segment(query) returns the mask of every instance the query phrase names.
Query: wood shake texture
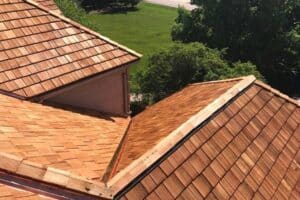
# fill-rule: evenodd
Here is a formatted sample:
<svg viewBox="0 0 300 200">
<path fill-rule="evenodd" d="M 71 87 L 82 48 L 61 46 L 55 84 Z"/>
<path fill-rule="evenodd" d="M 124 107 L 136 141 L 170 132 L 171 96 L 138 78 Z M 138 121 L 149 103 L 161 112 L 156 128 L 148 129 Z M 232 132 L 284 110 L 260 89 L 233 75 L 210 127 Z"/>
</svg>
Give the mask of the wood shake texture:
<svg viewBox="0 0 300 200">
<path fill-rule="evenodd" d="M 191 84 L 180 91 L 164 99 L 152 106 L 133 118 L 126 137 L 123 148 L 121 151 L 121 157 L 119 163 L 116 164 L 116 172 L 124 168 L 158 143 L 162 139 L 168 135 L 191 117 L 208 105 L 232 86 L 238 82 L 238 80 L 219 83 Z"/>
<path fill-rule="evenodd" d="M 121 199 L 186 199 L 190 200 L 209 199 L 299 199 L 300 151 L 300 106 L 281 97 L 258 84 L 255 83 L 232 102 L 226 106 L 205 124 L 197 129 L 178 145 L 158 163 L 154 165 L 152 170 L 134 182 L 131 188 L 123 191 Z"/>
<path fill-rule="evenodd" d="M 138 199 L 201 199 L 295 199 L 299 198 L 300 154 L 300 107 L 296 101 L 259 81 L 252 76 L 235 79 L 190 85 L 147 109 L 135 117 L 130 124 L 130 118 L 115 117 L 85 110 L 77 110 L 70 108 L 57 108 L 21 100 L 0 94 L 0 199 L 44 199 L 50 197 L 56 199 Z"/>
<path fill-rule="evenodd" d="M 60 109 L 20 100 L 10 97 L 4 95 L 0 95 L 0 151 L 20 157 L 25 160 L 66 171 L 100 182 L 102 177 L 118 146 L 127 128 L 130 119 L 98 114 L 94 116 L 90 116 Z"/>
<path fill-rule="evenodd" d="M 8 94 L 22 98 L 29 98 L 55 89 L 114 68 L 128 64 L 137 60 L 138 56 L 131 51 L 88 29 L 62 16 L 46 10 L 46 7 L 39 7 L 38 3 L 28 0 L 0 0 L 0 90 Z"/>
</svg>

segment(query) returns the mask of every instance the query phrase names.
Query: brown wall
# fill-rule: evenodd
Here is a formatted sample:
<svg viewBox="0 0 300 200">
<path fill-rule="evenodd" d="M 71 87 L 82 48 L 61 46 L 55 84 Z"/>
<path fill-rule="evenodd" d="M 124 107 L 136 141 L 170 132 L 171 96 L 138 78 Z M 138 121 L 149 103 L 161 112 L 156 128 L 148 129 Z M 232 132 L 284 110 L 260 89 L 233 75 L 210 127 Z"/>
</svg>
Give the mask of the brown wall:
<svg viewBox="0 0 300 200">
<path fill-rule="evenodd" d="M 127 68 L 123 67 L 107 74 L 104 74 L 76 85 L 71 88 L 65 90 L 56 95 L 46 99 L 47 103 L 48 102 L 64 105 L 68 105 L 100 111 L 102 112 L 115 114 L 120 115 L 125 115 L 129 112 L 128 97 L 128 91 Z"/>
<path fill-rule="evenodd" d="M 267 91 L 262 90 L 258 87 L 252 87 L 201 128 L 193 133 L 186 141 L 179 144 L 177 148 L 159 163 L 147 174 L 138 181 L 130 188 L 119 196 L 123 200 L 153 199 L 157 200 L 176 199 L 198 200 L 205 199 L 284 199 L 299 199 L 298 192 L 294 189 L 299 179 L 299 174 L 293 164 L 293 159 L 299 150 L 300 144 L 298 139 L 300 131 L 300 109 Z"/>
</svg>

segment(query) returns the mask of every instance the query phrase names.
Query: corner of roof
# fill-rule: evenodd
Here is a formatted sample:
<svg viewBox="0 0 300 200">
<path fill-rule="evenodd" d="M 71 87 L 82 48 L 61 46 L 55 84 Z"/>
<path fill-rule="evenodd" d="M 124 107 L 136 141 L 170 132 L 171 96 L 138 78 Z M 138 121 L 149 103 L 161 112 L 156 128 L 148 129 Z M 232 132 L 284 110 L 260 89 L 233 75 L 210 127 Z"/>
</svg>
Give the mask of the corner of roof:
<svg viewBox="0 0 300 200">
<path fill-rule="evenodd" d="M 276 89 L 275 89 L 259 80 L 257 80 L 256 79 L 255 84 L 263 88 L 280 97 L 291 103 L 296 105 L 296 106 L 300 107 L 300 100 L 297 100 L 292 98 Z"/>
<path fill-rule="evenodd" d="M 131 49 L 116 42 L 112 40 L 107 37 L 100 34 L 78 23 L 58 13 L 59 12 L 52 11 L 48 9 L 42 5 L 38 4 L 36 1 L 32 0 L 23 0 L 26 2 L 48 13 L 58 18 L 59 18 L 67 23 L 69 23 L 77 27 L 78 28 L 83 30 L 88 33 L 100 38 L 100 39 L 104 40 L 109 43 L 118 47 L 137 57 L 137 59 L 140 59 L 143 55 Z"/>
<path fill-rule="evenodd" d="M 25 160 L 25 159 L 8 153 L 0 152 L 0 169 L 11 173 L 49 184 L 57 185 L 57 186 L 75 191 L 89 195 L 100 197 L 106 199 L 112 199 L 112 192 L 106 187 L 105 183 L 93 181 L 81 176 L 75 175 L 68 171 L 65 171 L 43 165 L 29 161 Z"/>
<path fill-rule="evenodd" d="M 146 170 L 150 167 L 169 151 L 173 148 L 194 129 L 206 121 L 214 114 L 218 111 L 239 94 L 245 90 L 255 82 L 256 78 L 252 75 L 249 76 L 241 77 L 240 78 L 217 81 L 217 83 L 236 80 L 240 80 L 230 88 L 224 93 L 211 103 L 194 115 L 188 120 L 182 124 L 165 138 L 163 139 L 156 145 L 145 153 L 139 158 L 133 162 L 114 176 L 107 182 L 107 185 L 113 192 L 114 197 L 122 190 L 131 182 L 134 180 Z M 210 82 L 206 82 L 206 84 Z"/>
</svg>

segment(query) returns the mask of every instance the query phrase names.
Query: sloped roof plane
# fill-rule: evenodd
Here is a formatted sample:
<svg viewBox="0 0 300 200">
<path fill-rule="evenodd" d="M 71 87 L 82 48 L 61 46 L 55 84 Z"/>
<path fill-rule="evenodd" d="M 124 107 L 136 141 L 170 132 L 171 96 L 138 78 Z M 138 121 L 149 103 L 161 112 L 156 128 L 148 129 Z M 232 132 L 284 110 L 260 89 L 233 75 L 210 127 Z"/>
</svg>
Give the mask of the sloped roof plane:
<svg viewBox="0 0 300 200">
<path fill-rule="evenodd" d="M 151 107 L 132 120 L 130 125 L 128 119 L 90 117 L 50 107 L 24 101 L 0 95 L 0 106 L 6 114 L 6 120 L 0 120 L 0 189 L 10 192 L 10 196 L 14 195 L 11 189 L 20 188 L 15 183 L 24 183 L 23 190 L 30 191 L 32 196 L 43 195 L 54 198 L 60 194 L 71 197 L 110 199 L 142 199 L 146 198 L 163 199 L 220 199 L 224 198 L 243 199 L 260 198 L 296 199 L 299 195 L 300 137 L 300 106 L 296 101 L 249 76 L 236 79 L 204 83 L 191 85 Z M 172 105 L 177 109 L 186 110 L 186 116 L 182 117 L 175 115 L 170 122 L 165 115 Z M 94 149 L 102 150 L 100 154 L 78 157 L 72 154 L 80 151 L 93 154 Z M 146 135 L 143 140 L 149 140 L 151 144 L 147 145 L 141 139 L 134 140 L 134 135 L 141 131 Z M 73 166 L 66 167 L 69 161 L 78 166 L 84 164 L 86 169 L 72 170 Z M 100 181 L 101 175 L 110 173 L 110 179 L 104 182 Z M 15 185 L 7 186 L 6 181 L 12 176 Z M 97 163 L 106 160 L 106 167 L 100 169 Z M 92 141 L 97 143 L 90 151 L 87 144 Z M 130 126 L 140 128 L 138 132 L 130 130 Z M 138 125 L 147 120 L 145 129 Z M 107 144 L 115 141 L 113 149 Z M 108 136 L 112 139 L 117 134 L 117 140 L 110 140 Z M 78 135 L 81 140 L 73 140 Z M 39 159 L 31 159 L 35 155 Z M 80 163 L 73 162 L 77 158 Z M 50 117 L 44 118 L 45 113 Z M 62 158 L 57 160 L 55 155 Z M 214 88 L 214 92 L 207 89 Z M 64 134 L 68 137 L 59 137 Z M 48 142 L 43 142 L 46 137 Z M 89 162 L 93 158 L 95 162 Z M 53 161 L 53 165 L 47 163 Z"/>
<path fill-rule="evenodd" d="M 54 12 L 34 1 L 30 0 L 0 0 L 0 89 L 3 93 L 24 99 L 33 97 L 56 89 L 97 74 L 137 61 L 141 55 L 112 41 L 107 38 L 80 25 Z"/>
<path fill-rule="evenodd" d="M 224 93 L 183 123 L 175 130 L 162 139 L 154 146 L 149 149 L 145 149 L 145 153 L 128 164 L 125 168 L 115 175 L 108 182 L 108 186 L 112 187 L 117 198 L 130 199 L 177 199 L 218 199 L 227 198 L 242 199 L 261 198 L 268 199 L 275 197 L 282 199 L 296 199 L 299 195 L 299 185 L 300 147 L 300 108 L 299 103 L 255 79 L 252 75 L 241 79 Z M 224 81 L 214 82 L 221 87 Z"/>
<path fill-rule="evenodd" d="M 208 105 L 239 81 L 239 79 L 227 80 L 221 84 L 220 83 L 214 84 L 213 82 L 204 84 L 198 83 L 189 85 L 183 89 L 157 103 L 144 111 L 133 118 L 129 127 L 122 151 L 122 155 L 116 168 L 116 172 L 126 167 L 130 163 L 135 160 L 143 154 L 144 154 L 147 149 L 150 149 L 162 139 L 169 135 L 173 131 L 192 116 Z"/>
<path fill-rule="evenodd" d="M 0 125 L 0 151 L 21 157 L 25 160 L 72 172 L 81 176 L 87 177 L 92 180 L 101 180 L 110 161 L 126 130 L 130 119 L 100 114 L 96 113 L 92 116 L 76 113 L 76 110 L 66 111 L 48 106 L 45 106 L 33 103 L 21 101 L 11 97 L 0 95 L 0 114 L 1 118 Z"/>
</svg>

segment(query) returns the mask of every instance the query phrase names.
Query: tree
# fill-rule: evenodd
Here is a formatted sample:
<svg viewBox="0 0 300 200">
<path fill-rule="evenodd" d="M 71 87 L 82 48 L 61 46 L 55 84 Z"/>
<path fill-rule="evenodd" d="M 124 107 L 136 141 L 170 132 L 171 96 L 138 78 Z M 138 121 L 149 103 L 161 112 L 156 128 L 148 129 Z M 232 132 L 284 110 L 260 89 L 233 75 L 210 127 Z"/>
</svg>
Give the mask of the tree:
<svg viewBox="0 0 300 200">
<path fill-rule="evenodd" d="M 149 63 L 143 71 L 138 72 L 135 78 L 140 87 L 140 92 L 148 101 L 152 103 L 157 101 L 182 88 L 190 83 L 215 80 L 243 76 L 253 74 L 259 78 L 262 79 L 261 75 L 253 64 L 249 63 L 244 63 L 238 62 L 230 64 L 225 60 L 223 59 L 224 51 L 220 51 L 215 49 L 211 49 L 200 43 L 194 43 L 186 44 L 178 43 L 166 50 L 162 50 L 152 55 L 149 60 Z"/>
<path fill-rule="evenodd" d="M 87 15 L 84 9 L 80 7 L 79 2 L 80 1 L 74 0 L 55 0 L 55 2 L 61 11 L 62 11 L 63 15 L 89 28 L 99 32 L 98 26 L 97 26 L 92 23 L 87 19 Z"/>
<path fill-rule="evenodd" d="M 197 41 L 205 43 L 212 48 L 227 49 L 227 53 L 225 58 L 232 62 L 240 60 L 245 62 L 249 60 L 255 64 L 271 85 L 292 95 L 300 95 L 299 44 L 300 0 L 197 0 L 192 1 L 200 7 L 190 12 L 180 9 L 176 22 L 172 30 L 172 36 L 174 40 L 178 40 L 184 42 L 193 42 Z"/>
<path fill-rule="evenodd" d="M 81 5 L 85 8 L 90 10 L 93 9 L 100 9 L 111 8 L 113 7 L 118 8 L 123 7 L 121 8 L 127 7 L 131 7 L 131 8 L 137 5 L 140 1 L 141 0 L 81 0 Z"/>
</svg>

